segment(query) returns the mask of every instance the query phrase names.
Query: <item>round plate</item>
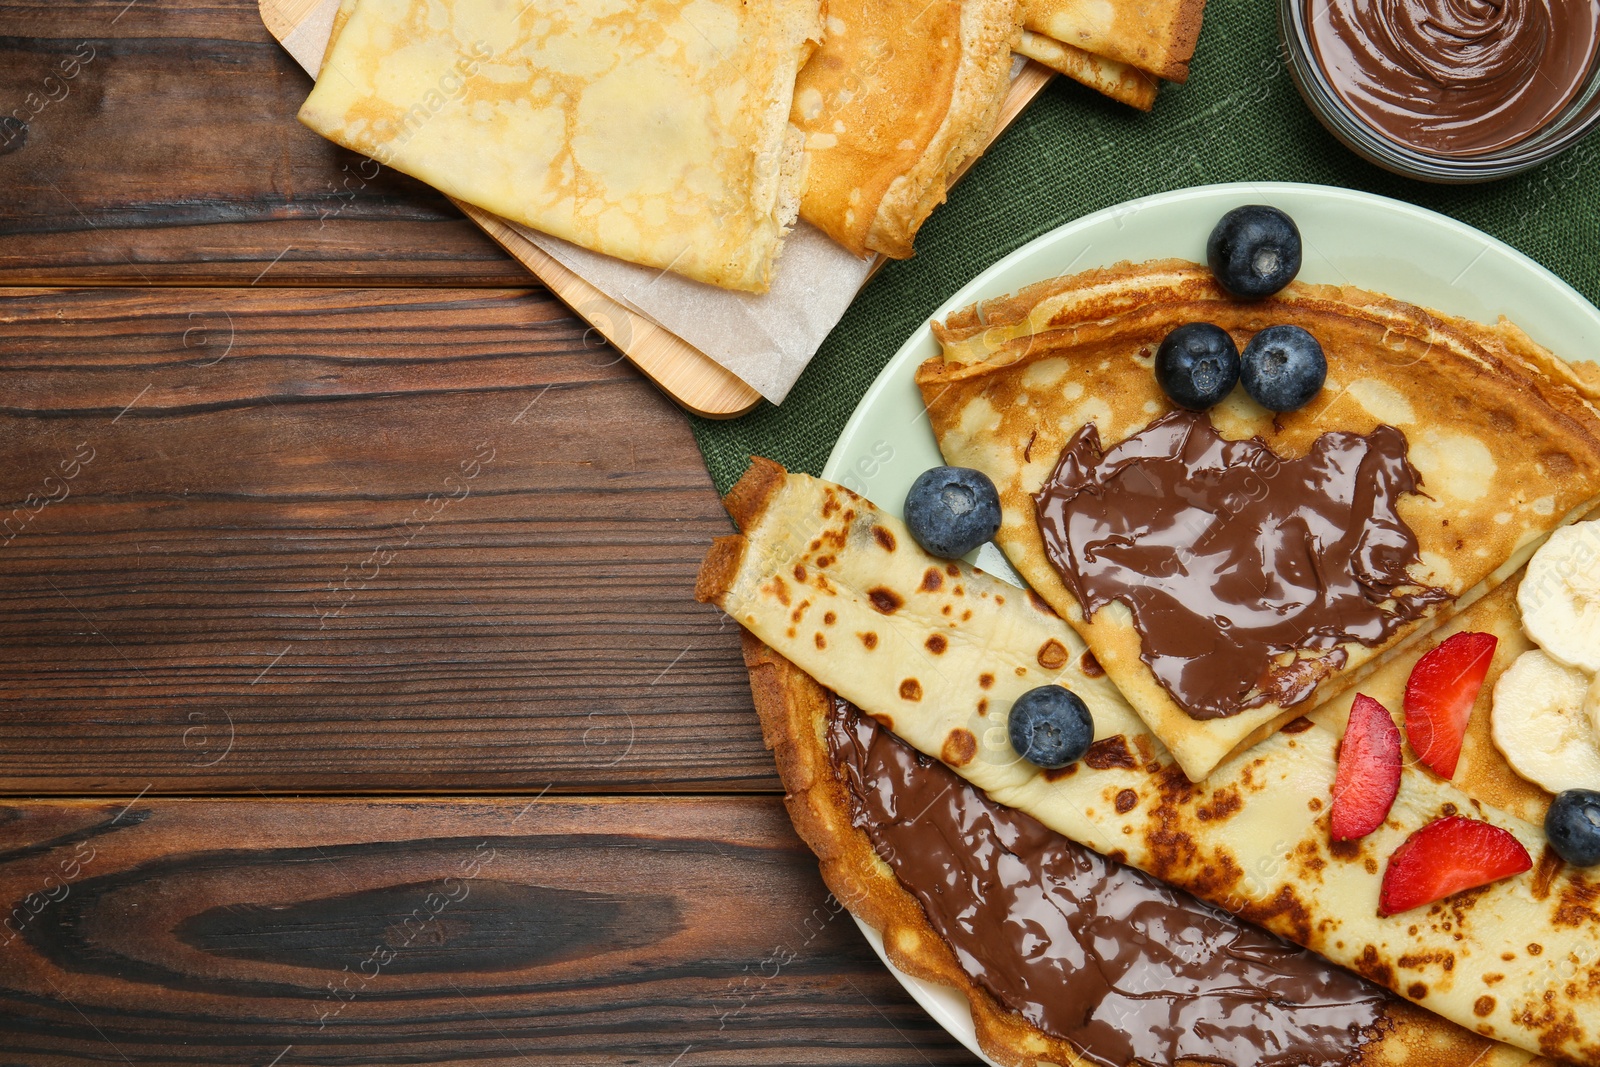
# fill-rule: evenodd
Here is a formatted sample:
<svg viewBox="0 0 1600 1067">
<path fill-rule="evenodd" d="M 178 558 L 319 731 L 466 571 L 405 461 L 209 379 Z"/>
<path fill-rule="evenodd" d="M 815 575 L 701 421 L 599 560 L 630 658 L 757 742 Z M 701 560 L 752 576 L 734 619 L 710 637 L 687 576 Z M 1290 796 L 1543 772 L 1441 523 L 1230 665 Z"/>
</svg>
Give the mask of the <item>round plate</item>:
<svg viewBox="0 0 1600 1067">
<path fill-rule="evenodd" d="M 1507 316 L 1538 342 L 1569 360 L 1587 360 L 1600 341 L 1600 312 L 1562 280 L 1507 244 L 1451 218 L 1398 201 L 1346 189 L 1287 183 L 1239 183 L 1187 189 L 1128 202 L 1063 225 L 1020 248 L 981 273 L 937 308 L 932 318 L 1047 278 L 1122 262 L 1177 257 L 1204 263 L 1206 239 L 1221 214 L 1241 204 L 1264 203 L 1282 208 L 1295 219 L 1304 240 L 1301 281 L 1348 284 L 1484 323 Z M 867 390 L 821 472 L 898 515 L 914 478 L 942 461 L 913 377 L 916 367 L 939 350 L 926 323 L 913 333 Z M 973 1052 L 981 1056 L 965 998 L 955 991 L 895 972 L 900 982 L 929 1013 Z M 971 559 L 987 572 L 1021 584 L 998 550 L 987 544 Z M 881 937 L 863 925 L 869 941 L 883 958 Z"/>
</svg>

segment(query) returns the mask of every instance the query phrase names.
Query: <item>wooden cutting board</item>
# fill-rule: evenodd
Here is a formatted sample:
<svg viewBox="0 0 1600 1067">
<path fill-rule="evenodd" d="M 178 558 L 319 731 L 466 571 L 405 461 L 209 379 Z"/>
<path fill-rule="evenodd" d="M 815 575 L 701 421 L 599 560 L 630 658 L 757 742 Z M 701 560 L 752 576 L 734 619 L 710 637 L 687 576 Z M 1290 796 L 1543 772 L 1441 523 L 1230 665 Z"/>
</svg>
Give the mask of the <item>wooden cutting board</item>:
<svg viewBox="0 0 1600 1067">
<path fill-rule="evenodd" d="M 540 249 L 520 225 L 451 197 L 451 201 L 511 255 L 529 269 L 555 296 L 586 321 L 679 405 L 698 415 L 720 419 L 740 416 L 755 407 L 761 397 L 744 382 L 680 338 L 615 301 Z M 303 63 L 306 53 L 320 55 L 337 0 L 259 0 L 260 15 L 269 32 Z M 1014 81 L 989 144 L 1004 131 L 1056 73 L 1030 60 Z M 952 176 L 952 184 L 964 174 L 971 160 Z M 879 257 L 868 279 L 884 264 L 884 257 Z"/>
</svg>

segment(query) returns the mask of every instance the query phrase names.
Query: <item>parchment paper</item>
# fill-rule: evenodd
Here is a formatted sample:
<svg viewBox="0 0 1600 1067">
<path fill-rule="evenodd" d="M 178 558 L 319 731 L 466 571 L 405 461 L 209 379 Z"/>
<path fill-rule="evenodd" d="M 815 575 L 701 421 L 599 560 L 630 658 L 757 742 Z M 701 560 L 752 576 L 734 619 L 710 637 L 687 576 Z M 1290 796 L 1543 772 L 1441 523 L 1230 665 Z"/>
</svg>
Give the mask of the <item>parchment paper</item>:
<svg viewBox="0 0 1600 1067">
<path fill-rule="evenodd" d="M 858 259 L 808 224 L 801 221 L 784 241 L 771 290 L 759 295 L 721 289 L 674 274 L 621 261 L 542 234 L 530 235 L 543 250 L 606 294 L 678 336 L 742 379 L 770 402 L 780 403 L 866 280 L 873 261 Z"/>
<path fill-rule="evenodd" d="M 864 283 L 874 261 L 858 259 L 810 225 L 799 222 L 783 244 L 770 292 L 759 295 L 723 290 L 667 272 L 631 264 L 519 226 L 543 250 L 607 296 L 671 332 L 740 378 L 772 403 L 780 403 Z M 340 0 L 323 0 L 281 43 L 314 78 L 318 74 Z"/>
</svg>

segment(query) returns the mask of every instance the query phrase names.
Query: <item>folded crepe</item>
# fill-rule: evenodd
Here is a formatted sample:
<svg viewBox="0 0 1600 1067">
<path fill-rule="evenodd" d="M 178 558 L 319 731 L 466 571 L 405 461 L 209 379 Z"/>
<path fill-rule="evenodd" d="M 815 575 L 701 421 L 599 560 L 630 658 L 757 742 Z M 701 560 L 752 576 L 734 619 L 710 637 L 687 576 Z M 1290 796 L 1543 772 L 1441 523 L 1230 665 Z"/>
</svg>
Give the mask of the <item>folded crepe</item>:
<svg viewBox="0 0 1600 1067">
<path fill-rule="evenodd" d="M 886 953 L 901 972 L 957 989 L 967 999 L 980 1048 L 998 1063 L 1169 1067 L 1210 1062 L 1225 1053 L 1233 1067 L 1523 1067 L 1531 1053 L 1481 1037 L 1129 868 L 1104 859 L 988 797 L 935 760 L 902 754 L 909 746 L 829 693 L 821 684 L 745 631 L 744 653 L 764 740 L 773 751 L 795 830 L 819 858 L 822 878 L 836 899 L 881 935 Z M 1084 673 L 1068 669 L 1059 681 L 1081 686 Z M 1005 885 L 994 885 L 990 871 L 1007 870 Z M 928 868 L 952 873 L 927 879 Z"/>
<path fill-rule="evenodd" d="M 1187 80 L 1188 68 L 1200 30 L 1205 0 L 1022 0 L 1023 16 L 1026 29 L 1094 54 L 1125 63 L 1159 77 L 1178 82 Z"/>
<path fill-rule="evenodd" d="M 1096 54 L 1029 30 L 1024 30 L 1015 46 L 1016 51 L 1116 100 L 1147 112 L 1152 108 L 1159 89 L 1158 79 L 1134 66 Z"/>
<path fill-rule="evenodd" d="M 824 43 L 799 73 L 791 120 L 805 135 L 809 170 L 800 215 L 860 257 L 876 251 L 895 258 L 909 258 L 917 229 L 944 198 L 948 179 L 991 136 L 1010 82 L 1011 48 L 1020 29 L 1015 0 L 829 0 Z"/>
<path fill-rule="evenodd" d="M 1479 802 L 1540 826 L 1553 795 L 1513 771 L 1491 738 L 1491 694 L 1500 676 L 1520 655 L 1536 647 L 1523 632 L 1516 596 L 1524 570 L 1381 666 L 1351 690 L 1328 701 L 1307 714 L 1310 721 L 1342 735 L 1356 692 L 1375 698 L 1394 714 L 1397 724 L 1403 726 L 1402 710 L 1407 682 L 1416 660 L 1453 634 L 1464 632 L 1490 633 L 1497 638 L 1497 645 L 1476 706 L 1470 716 L 1452 783 Z M 1500 715 L 1515 715 L 1515 709 L 1500 709 Z M 1414 761 L 1414 754 L 1407 752 L 1407 761 Z"/>
<path fill-rule="evenodd" d="M 298 115 L 301 121 L 326 137 L 506 218 L 603 253 L 725 287 L 762 293 L 769 286 L 782 238 L 796 217 L 803 180 L 802 136 L 788 122 L 796 73 L 822 34 L 819 0 L 775 0 L 754 6 L 733 0 L 641 0 L 610 8 L 545 2 L 507 3 L 502 0 L 360 0 L 345 9 L 315 87 Z"/>
<path fill-rule="evenodd" d="M 1356 289 L 1296 284 L 1270 300 L 1246 303 L 1227 296 L 1203 266 L 1176 260 L 1116 267 L 1045 282 L 933 324 L 944 348 L 916 374 L 945 461 L 985 471 L 999 488 L 1004 519 L 996 541 L 1029 585 L 1081 634 L 1119 689 L 1193 780 L 1201 780 L 1228 756 L 1266 738 L 1285 722 L 1352 686 L 1378 657 L 1477 599 L 1518 568 L 1553 529 L 1589 510 L 1600 491 L 1600 416 L 1585 380 L 1510 324 L 1483 326 Z M 1277 516 L 1271 538 L 1227 525 L 1249 509 L 1196 507 L 1172 495 L 1162 507 L 1189 507 L 1166 574 L 1134 574 L 1138 587 L 1087 612 L 1051 558 L 1034 496 L 1059 467 L 1092 465 L 1100 448 L 1109 469 L 1120 445 L 1144 451 L 1157 433 L 1172 435 L 1181 416 L 1196 427 L 1176 440 L 1187 450 L 1205 433 L 1233 443 L 1259 438 L 1257 490 L 1273 472 L 1302 471 L 1326 458 L 1312 450 L 1345 433 L 1398 442 L 1420 482 L 1386 502 L 1413 539 L 1416 557 L 1393 590 L 1366 589 L 1364 607 L 1385 627 L 1358 640 L 1350 632 L 1313 633 L 1238 677 L 1228 676 L 1217 653 L 1239 647 L 1244 615 L 1226 632 L 1199 603 L 1187 603 L 1170 588 L 1213 565 L 1217 549 L 1256 543 L 1258 568 L 1274 583 L 1301 563 L 1264 558 L 1294 539 L 1297 515 Z M 1152 373 L 1154 351 L 1171 328 L 1200 320 L 1229 330 L 1241 350 L 1256 331 L 1270 324 L 1300 324 L 1321 341 L 1330 362 L 1323 391 L 1300 411 L 1273 417 L 1239 390 L 1197 419 L 1174 411 Z M 1174 675 L 1232 687 L 1239 695 L 1209 709 L 1180 701 Z M 1402 529 L 1365 526 L 1356 547 L 1361 562 L 1386 562 Z M 1166 637 L 1141 632 L 1154 611 L 1192 614 L 1187 627 L 1168 626 Z M 1115 544 L 1070 545 L 1076 560 L 1085 552 L 1117 553 Z M 1355 492 L 1373 476 L 1365 465 L 1346 474 Z M 1102 490 L 1091 488 L 1076 504 L 1093 505 Z M 1239 503 L 1262 498 L 1246 484 Z"/>
<path fill-rule="evenodd" d="M 934 559 L 918 549 L 903 524 L 848 490 L 758 459 L 724 501 L 744 533 L 714 542 L 695 590 L 805 672 L 989 795 L 1117 862 L 1126 862 L 1307 948 L 1484 1037 L 1589 1067 L 1600 1064 L 1600 884 L 1556 860 L 1539 827 L 1491 807 L 1414 765 L 1407 766 L 1387 823 L 1359 842 L 1331 843 L 1328 818 L 1339 734 L 1308 722 L 1278 733 L 1193 784 L 1106 678 L 1084 661 L 1085 645 L 1038 599 L 963 564 Z M 1432 906 L 1386 917 L 1377 914 L 1382 865 L 1410 834 L 1435 818 L 1460 811 L 1492 823 L 1517 837 L 1538 860 L 1535 869 Z M 1085 700 L 1095 721 L 1095 757 L 1050 773 L 1023 762 L 1010 747 L 1005 724 L 1011 703 L 1025 691 L 1050 681 L 1065 684 Z"/>
</svg>

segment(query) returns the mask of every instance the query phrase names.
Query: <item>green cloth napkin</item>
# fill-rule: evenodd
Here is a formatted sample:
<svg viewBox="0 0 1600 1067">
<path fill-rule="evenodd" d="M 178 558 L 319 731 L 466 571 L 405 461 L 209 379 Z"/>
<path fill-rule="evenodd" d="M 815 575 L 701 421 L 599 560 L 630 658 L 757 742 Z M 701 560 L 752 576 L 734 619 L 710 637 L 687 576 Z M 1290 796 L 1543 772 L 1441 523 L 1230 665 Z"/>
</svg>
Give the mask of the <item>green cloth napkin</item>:
<svg viewBox="0 0 1600 1067">
<path fill-rule="evenodd" d="M 1277 26 L 1277 4 L 1262 0 L 1210 0 L 1188 84 L 1164 86 L 1151 114 L 1141 114 L 1064 78 L 1056 79 L 972 169 L 917 235 L 915 258 L 889 264 L 856 299 L 780 408 L 766 403 L 742 418 L 721 422 L 691 417 L 693 430 L 719 493 L 725 491 L 746 468 L 750 454 L 767 455 L 792 469 L 818 474 L 845 422 L 874 377 L 915 328 L 946 298 L 987 266 L 1026 242 L 1070 220 L 1130 199 L 1175 189 L 1220 182 L 1278 180 L 1343 186 L 1406 200 L 1461 220 L 1504 240 L 1561 276 L 1592 302 L 1600 298 L 1600 140 L 1592 137 L 1548 165 L 1508 180 L 1473 186 L 1437 186 L 1393 176 L 1357 158 L 1326 132 L 1302 102 L 1284 64 Z"/>
</svg>

